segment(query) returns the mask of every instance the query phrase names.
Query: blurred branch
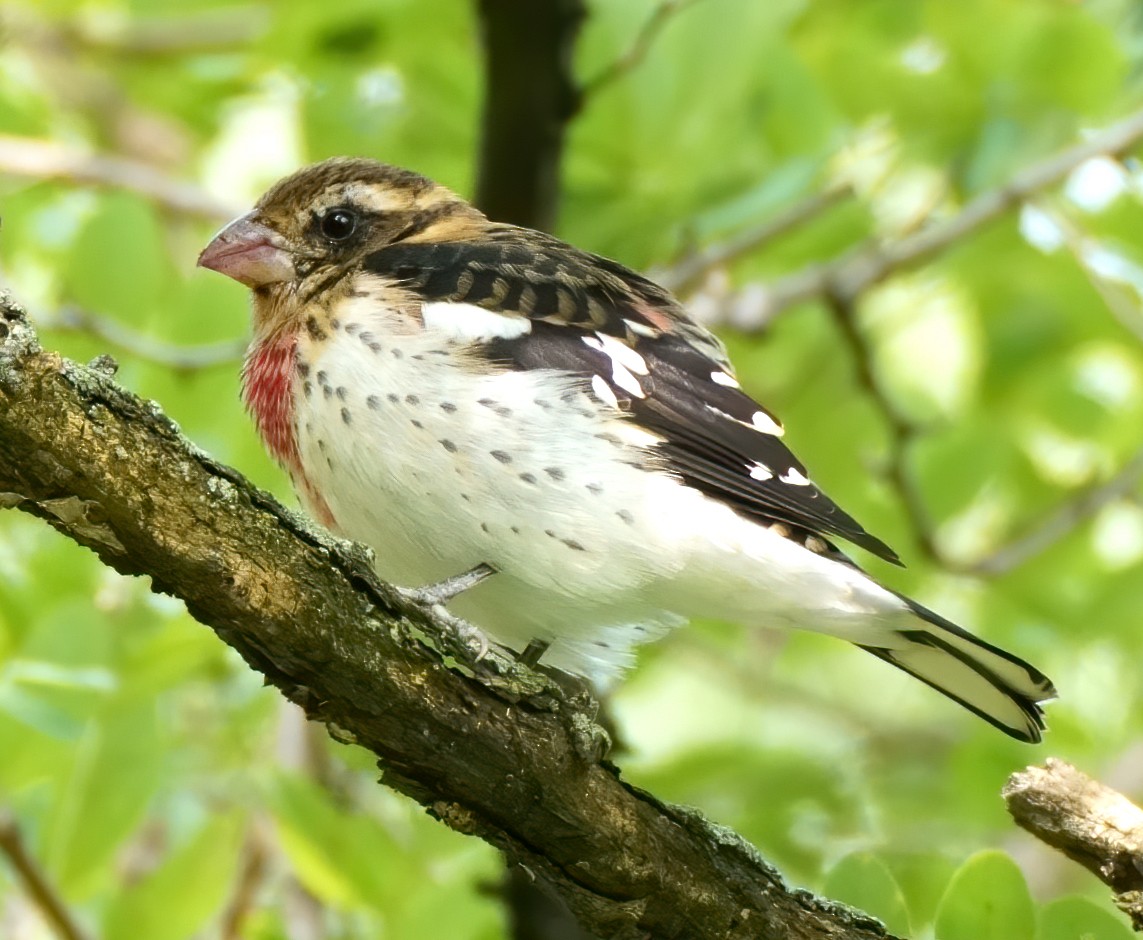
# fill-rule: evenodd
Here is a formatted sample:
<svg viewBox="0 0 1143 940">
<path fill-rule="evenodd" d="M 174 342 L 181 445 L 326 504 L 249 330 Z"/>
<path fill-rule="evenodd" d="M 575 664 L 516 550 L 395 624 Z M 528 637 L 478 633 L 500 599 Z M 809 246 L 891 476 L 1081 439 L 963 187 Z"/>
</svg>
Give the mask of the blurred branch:
<svg viewBox="0 0 1143 940">
<path fill-rule="evenodd" d="M 18 879 L 23 885 L 39 909 L 45 920 L 62 940 L 87 940 L 87 935 L 78 925 L 58 893 L 36 861 L 28 852 L 15 817 L 8 810 L 0 810 L 0 851 L 9 861 Z"/>
<path fill-rule="evenodd" d="M 88 334 L 140 359 L 185 373 L 241 361 L 247 345 L 246 340 L 231 340 L 191 346 L 184 346 L 149 337 L 128 328 L 111 318 L 101 316 L 74 306 L 59 308 L 54 316 L 38 318 L 38 325 L 44 329 L 80 332 Z"/>
<path fill-rule="evenodd" d="M 269 10 L 260 5 L 248 5 L 145 17 L 136 16 L 116 20 L 109 29 L 105 19 L 98 20 L 99 29 L 80 19 L 63 27 L 70 38 L 77 44 L 119 56 L 152 57 L 214 53 L 244 48 L 262 38 L 268 31 L 270 24 Z"/>
<path fill-rule="evenodd" d="M 1032 204 L 1056 226 L 1066 247 L 1116 320 L 1143 343 L 1143 311 L 1138 302 L 1138 293 L 1134 291 L 1130 293 L 1120 284 L 1114 283 L 1092 267 L 1089 257 L 1092 248 L 1097 246 L 1065 212 L 1052 209 L 1041 199 Z"/>
<path fill-rule="evenodd" d="M 584 103 L 592 96 L 632 71 L 643 61 L 657 37 L 670 19 L 690 6 L 694 5 L 699 0 L 660 0 L 638 31 L 630 47 L 617 59 L 583 84 L 581 92 L 581 99 Z"/>
<path fill-rule="evenodd" d="M 240 868 L 230 899 L 223 914 L 219 931 L 220 940 L 242 940 L 246 935 L 244 927 L 257 902 L 259 890 L 266 878 L 270 854 L 264 837 L 259 830 L 260 822 L 255 819 L 249 827 L 243 847 Z"/>
<path fill-rule="evenodd" d="M 858 324 L 855 299 L 849 296 L 830 292 L 825 296 L 835 323 L 851 354 L 858 384 L 866 391 L 881 413 L 890 431 L 890 445 L 886 474 L 901 500 L 920 548 L 930 559 L 945 563 L 935 543 L 932 524 L 921 493 L 908 469 L 909 449 L 922 432 L 917 424 L 901 411 L 881 383 L 874 368 L 874 350 Z"/>
<path fill-rule="evenodd" d="M 485 60 L 485 91 L 481 126 L 475 204 L 493 220 L 551 231 L 557 216 L 560 171 L 566 127 L 580 106 L 572 66 L 574 45 L 586 12 L 583 0 L 477 0 Z"/>
<path fill-rule="evenodd" d="M 760 250 L 772 241 L 815 219 L 853 193 L 849 185 L 835 185 L 791 205 L 755 227 L 746 230 L 721 243 L 697 250 L 656 275 L 656 280 L 672 291 L 685 292 L 694 287 L 712 271 L 730 264 L 742 257 Z"/>
<path fill-rule="evenodd" d="M 1044 767 L 1031 766 L 1011 776 L 1003 791 L 1008 810 L 1018 825 L 1088 869 L 1115 892 L 1117 905 L 1130 916 L 1135 931 L 1143 931 L 1143 811 L 1121 794 L 1094 780 L 1062 760 L 1049 757 Z"/>
<path fill-rule="evenodd" d="M 1143 450 L 1140 450 L 1108 481 L 1087 491 L 1055 509 L 1046 519 L 1024 534 L 986 557 L 965 565 L 953 566 L 966 573 L 989 576 L 1004 574 L 1051 547 L 1073 532 L 1077 527 L 1098 513 L 1103 507 L 1130 494 L 1143 480 Z"/>
<path fill-rule="evenodd" d="M 935 222 L 913 234 L 884 245 L 868 243 L 858 246 L 827 262 L 815 264 L 761 288 L 762 294 L 752 305 L 750 319 L 736 317 L 735 325 L 746 330 L 761 329 L 782 311 L 797 304 L 824 297 L 836 297 L 850 303 L 862 293 L 891 275 L 930 259 L 1041 191 L 1057 183 L 1082 163 L 1097 156 L 1119 156 L 1143 140 L 1143 110 L 1088 137 L 1085 141 L 1065 149 L 1014 174 L 1007 183 L 974 198 L 956 215 L 946 220 Z"/>
<path fill-rule="evenodd" d="M 239 213 L 194 184 L 174 180 L 144 163 L 117 157 L 96 155 L 49 140 L 0 135 L 0 174 L 125 190 L 141 195 L 166 210 L 220 223 L 232 219 Z"/>
<path fill-rule="evenodd" d="M 333 539 L 188 443 L 157 407 L 119 388 L 99 368 L 83 367 L 41 349 L 23 312 L 9 303 L 0 307 L 0 504 L 29 512 L 89 549 L 122 575 L 148 574 L 155 590 L 181 597 L 189 610 L 339 741 L 366 747 L 380 758 L 384 783 L 418 801 L 435 817 L 462 833 L 479 836 L 553 886 L 584 927 L 602 936 L 746 940 L 760 936 L 876 940 L 887 937 L 881 924 L 846 907 L 786 887 L 779 874 L 733 833 L 624 783 L 605 755 L 608 739 L 593 722 L 594 704 L 587 692 L 572 692 L 493 649 L 475 673 L 447 666 L 438 648 L 459 656 L 446 620 L 376 579 L 366 549 Z"/>
</svg>

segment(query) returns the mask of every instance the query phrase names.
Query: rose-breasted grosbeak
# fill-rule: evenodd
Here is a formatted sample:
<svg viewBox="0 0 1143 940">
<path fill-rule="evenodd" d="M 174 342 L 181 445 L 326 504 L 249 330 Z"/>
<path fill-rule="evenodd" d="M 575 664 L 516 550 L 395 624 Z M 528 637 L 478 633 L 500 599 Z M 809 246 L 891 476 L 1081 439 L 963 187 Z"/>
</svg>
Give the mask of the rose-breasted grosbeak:
<svg viewBox="0 0 1143 940">
<path fill-rule="evenodd" d="M 1050 681 L 1035 668 L 870 579 L 829 541 L 836 536 L 895 563 L 898 556 L 820 492 L 783 442 L 779 421 L 741 390 L 719 340 L 689 318 L 667 291 L 616 262 L 584 252 L 543 233 L 491 222 L 454 193 L 413 172 L 366 160 L 337 158 L 302 170 L 272 187 L 251 212 L 224 228 L 198 261 L 252 288 L 254 335 L 243 373 L 244 398 L 270 451 L 289 473 L 304 505 L 330 529 L 374 548 L 379 576 L 396 584 L 424 585 L 486 563 L 495 573 L 456 597 L 451 609 L 513 649 L 546 643 L 549 664 L 599 681 L 629 663 L 632 648 L 697 615 L 839 635 L 922 680 L 1014 737 L 1036 742 L 1044 725 L 1039 704 L 1055 695 Z"/>
</svg>

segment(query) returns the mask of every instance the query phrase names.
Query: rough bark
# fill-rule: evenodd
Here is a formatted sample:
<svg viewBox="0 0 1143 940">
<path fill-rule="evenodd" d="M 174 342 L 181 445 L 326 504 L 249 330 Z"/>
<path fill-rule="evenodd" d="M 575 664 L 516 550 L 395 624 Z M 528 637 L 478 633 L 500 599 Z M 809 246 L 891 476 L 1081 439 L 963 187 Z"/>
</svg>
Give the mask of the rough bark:
<svg viewBox="0 0 1143 940">
<path fill-rule="evenodd" d="M 1143 931 L 1143 810 L 1118 792 L 1089 777 L 1067 762 L 1052 757 L 1043 767 L 1032 766 L 1010 776 L 1003 793 L 1008 809 L 1017 824 L 1092 872 L 1114 891 L 1116 904 L 1129 915 L 1135 931 Z"/>
<path fill-rule="evenodd" d="M 404 600 L 373 576 L 364 549 L 336 541 L 191 445 L 159 408 L 114 385 L 110 359 L 82 366 L 42 350 L 22 310 L 0 297 L 0 505 L 28 511 L 88 548 L 121 574 L 150 576 L 155 590 L 181 597 L 189 611 L 340 741 L 366 747 L 379 757 L 383 782 L 422 803 L 429 813 L 459 831 L 481 837 L 551 884 L 586 928 L 604 938 L 886 938 L 882 925 L 867 916 L 784 885 L 779 874 L 735 834 L 626 784 L 605 755 L 607 736 L 593 723 L 592 701 L 494 653 L 476 676 L 454 665 L 425 641 L 443 635 L 434 614 Z"/>
<path fill-rule="evenodd" d="M 572 70 L 573 47 L 586 11 L 582 0 L 479 0 L 477 6 L 485 55 L 485 85 L 475 203 L 493 220 L 549 231 L 554 227 L 558 202 L 560 166 L 566 127 L 578 108 L 579 94 Z"/>
</svg>

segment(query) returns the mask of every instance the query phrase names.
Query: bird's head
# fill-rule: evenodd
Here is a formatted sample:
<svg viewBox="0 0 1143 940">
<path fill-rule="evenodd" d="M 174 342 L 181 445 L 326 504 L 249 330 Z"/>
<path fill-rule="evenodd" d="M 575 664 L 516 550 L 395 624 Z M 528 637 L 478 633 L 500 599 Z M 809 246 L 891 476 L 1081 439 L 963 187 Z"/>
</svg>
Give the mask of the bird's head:
<svg viewBox="0 0 1143 940">
<path fill-rule="evenodd" d="M 399 241 L 458 238 L 486 224 L 485 217 L 453 192 L 414 172 L 366 159 L 336 158 L 309 166 L 278 182 L 260 198 L 253 210 L 226 226 L 199 255 L 198 265 L 220 272 L 259 292 L 286 292 L 305 299 L 334 283 L 372 252 Z"/>
</svg>

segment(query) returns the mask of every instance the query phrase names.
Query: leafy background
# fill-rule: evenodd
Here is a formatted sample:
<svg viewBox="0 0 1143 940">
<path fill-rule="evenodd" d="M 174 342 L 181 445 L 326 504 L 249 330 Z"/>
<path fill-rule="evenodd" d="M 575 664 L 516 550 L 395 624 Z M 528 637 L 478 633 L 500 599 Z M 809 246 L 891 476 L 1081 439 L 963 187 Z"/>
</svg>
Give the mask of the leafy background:
<svg viewBox="0 0 1143 940">
<path fill-rule="evenodd" d="M 784 278 L 869 240 L 892 245 L 1003 185 L 1030 165 L 1140 108 L 1143 14 L 1130 0 L 866 0 L 620 0 L 593 3 L 576 49 L 575 69 L 589 91 L 568 132 L 558 234 L 682 286 L 695 311 L 720 326 L 747 388 L 786 420 L 789 441 L 829 492 L 908 561 L 905 571 L 862 558 L 890 583 L 1041 666 L 1061 688 L 1045 748 L 1022 747 L 880 662 L 833 640 L 705 623 L 652 647 L 613 700 L 627 779 L 739 830 L 795 882 L 868 909 L 901 934 L 946 940 L 1126 938 L 1130 932 L 1095 880 L 1013 829 L 997 794 L 1008 773 L 1051 752 L 1131 794 L 1143 790 L 1139 609 L 1143 608 L 1143 250 L 1143 182 L 1133 159 L 1093 159 L 986 225 L 949 240 L 932 259 L 864 291 L 856 304 L 772 302 Z M 464 0 L 206 3 L 195 0 L 12 0 L 0 4 L 0 277 L 32 311 L 45 343 L 81 360 L 113 351 L 123 384 L 159 402 L 200 445 L 291 503 L 284 476 L 266 459 L 239 404 L 237 371 L 247 324 L 245 291 L 193 264 L 217 224 L 300 163 L 347 152 L 411 166 L 467 194 L 474 184 L 483 73 L 475 8 Z M 174 602 L 110 571 L 33 519 L 0 514 L 0 830 L 18 835 L 85 935 L 110 938 L 497 938 L 510 936 L 496 853 L 439 825 L 378 785 L 368 756 L 328 742 Z M 26 940 L 54 935 L 5 862 L 0 862 L 0 936 Z M 701 251 L 743 239 L 742 249 L 686 278 Z M 764 233 L 785 212 L 798 220 L 785 234 Z"/>
</svg>

